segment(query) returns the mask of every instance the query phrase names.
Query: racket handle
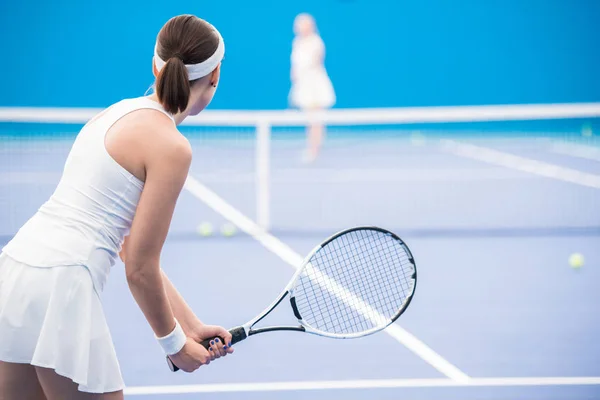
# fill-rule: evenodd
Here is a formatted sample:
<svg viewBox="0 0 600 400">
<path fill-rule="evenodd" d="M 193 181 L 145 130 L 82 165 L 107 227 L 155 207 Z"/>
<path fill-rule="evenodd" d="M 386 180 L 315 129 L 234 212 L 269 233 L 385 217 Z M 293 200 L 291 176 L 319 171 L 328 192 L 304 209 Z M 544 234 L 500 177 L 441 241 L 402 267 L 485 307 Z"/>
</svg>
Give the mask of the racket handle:
<svg viewBox="0 0 600 400">
<path fill-rule="evenodd" d="M 210 342 L 217 338 L 213 338 L 211 339 L 207 339 L 199 343 L 202 345 L 202 346 L 208 350 L 211 347 Z M 224 339 L 220 336 L 218 336 L 218 337 L 222 343 L 226 344 Z"/>
<path fill-rule="evenodd" d="M 228 331 L 232 336 L 231 345 L 235 344 L 247 338 L 247 336 L 244 327 L 237 327 Z M 167 355 L 167 362 L 169 367 L 173 372 L 177 372 L 179 369 L 171 360 Z M 211 347 L 210 342 L 216 338 L 211 339 L 207 339 L 199 343 L 208 350 Z M 222 343 L 225 343 L 225 340 L 219 336 Z"/>
</svg>

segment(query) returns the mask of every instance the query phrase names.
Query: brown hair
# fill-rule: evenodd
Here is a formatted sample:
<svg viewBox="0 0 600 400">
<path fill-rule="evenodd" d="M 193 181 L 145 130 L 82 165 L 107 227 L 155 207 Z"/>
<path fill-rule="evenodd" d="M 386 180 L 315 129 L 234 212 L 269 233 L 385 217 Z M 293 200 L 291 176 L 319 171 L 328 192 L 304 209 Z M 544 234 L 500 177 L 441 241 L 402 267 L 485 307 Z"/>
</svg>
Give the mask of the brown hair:
<svg viewBox="0 0 600 400">
<path fill-rule="evenodd" d="M 173 114 L 185 110 L 188 104 L 192 82 L 189 81 L 188 73 L 185 65 L 201 63 L 214 54 L 219 44 L 219 36 L 212 26 L 204 20 L 192 15 L 180 15 L 169 20 L 159 32 L 157 40 L 157 55 L 166 62 L 156 78 L 156 92 L 160 102 L 167 111 Z"/>
</svg>

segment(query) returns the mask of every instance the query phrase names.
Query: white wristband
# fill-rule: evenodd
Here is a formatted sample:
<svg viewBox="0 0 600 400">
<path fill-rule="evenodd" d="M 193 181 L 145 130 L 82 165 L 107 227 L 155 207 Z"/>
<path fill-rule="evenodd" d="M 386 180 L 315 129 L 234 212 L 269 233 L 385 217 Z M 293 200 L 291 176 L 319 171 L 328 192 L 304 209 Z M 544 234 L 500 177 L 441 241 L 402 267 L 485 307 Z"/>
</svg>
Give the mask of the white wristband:
<svg viewBox="0 0 600 400">
<path fill-rule="evenodd" d="M 166 336 L 161 338 L 155 337 L 167 356 L 177 354 L 184 346 L 186 344 L 187 338 L 185 334 L 178 321 L 175 319 L 176 326 L 173 331 Z"/>
</svg>

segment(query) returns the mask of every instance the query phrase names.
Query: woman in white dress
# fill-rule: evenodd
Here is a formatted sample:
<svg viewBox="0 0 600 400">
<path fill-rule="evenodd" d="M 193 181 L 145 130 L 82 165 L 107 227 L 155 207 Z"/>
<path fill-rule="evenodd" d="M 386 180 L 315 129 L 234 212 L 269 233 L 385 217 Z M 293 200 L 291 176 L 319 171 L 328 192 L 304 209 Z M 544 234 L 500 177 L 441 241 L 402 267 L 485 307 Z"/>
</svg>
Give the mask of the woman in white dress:
<svg viewBox="0 0 600 400">
<path fill-rule="evenodd" d="M 290 93 L 290 104 L 310 113 L 332 107 L 336 99 L 333 87 L 324 65 L 325 53 L 325 46 L 318 32 L 313 17 L 308 14 L 298 14 L 294 22 L 294 31 L 296 36 L 293 41 L 291 59 L 291 79 L 292 85 Z M 324 132 L 323 124 L 317 121 L 311 121 L 308 130 L 307 147 L 304 157 L 306 162 L 313 162 L 318 155 L 322 143 Z"/>
<path fill-rule="evenodd" d="M 124 261 L 129 288 L 166 355 L 182 370 L 190 372 L 233 351 L 229 342 L 231 336 L 224 328 L 202 324 L 160 268 L 159 260 L 176 202 L 188 173 L 191 160 L 191 146 L 175 127 L 189 115 L 195 115 L 206 107 L 214 95 L 220 75 L 220 64 L 225 51 L 222 37 L 212 25 L 194 16 L 183 15 L 170 19 L 158 34 L 153 61 L 153 70 L 156 77 L 156 95 L 120 101 L 88 122 L 77 137 L 66 162 L 61 180 L 52 196 L 3 249 L 0 255 L 0 399 L 122 399 L 124 386 L 114 348 L 99 298 L 110 269 L 119 255 Z M 206 350 L 199 342 L 212 337 L 211 348 Z M 224 278 L 216 274 L 210 281 Z M 115 64 L 127 61 L 113 60 Z"/>
</svg>

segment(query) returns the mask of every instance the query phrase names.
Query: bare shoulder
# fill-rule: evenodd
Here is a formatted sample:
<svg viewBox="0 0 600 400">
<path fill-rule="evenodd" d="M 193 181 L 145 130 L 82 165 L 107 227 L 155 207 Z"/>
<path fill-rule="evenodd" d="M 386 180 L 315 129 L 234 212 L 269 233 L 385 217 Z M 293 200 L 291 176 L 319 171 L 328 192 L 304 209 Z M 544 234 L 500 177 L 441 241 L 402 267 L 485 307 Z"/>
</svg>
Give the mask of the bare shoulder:
<svg viewBox="0 0 600 400">
<path fill-rule="evenodd" d="M 153 147 L 153 153 L 157 158 L 176 165 L 187 166 L 189 167 L 192 159 L 192 149 L 188 140 L 175 128 L 170 132 L 163 131 L 164 134 L 158 139 Z"/>
<path fill-rule="evenodd" d="M 192 151 L 191 146 L 188 140 L 179 131 L 171 119 L 163 113 L 159 111 L 151 109 L 142 109 L 135 112 L 134 118 L 131 122 L 131 128 L 137 143 L 142 143 L 150 160 L 154 159 L 158 160 L 167 159 L 170 161 L 180 161 L 185 163 L 191 161 Z"/>
<path fill-rule="evenodd" d="M 111 127 L 105 138 L 105 146 L 109 154 L 115 161 L 141 181 L 145 181 L 149 169 L 157 170 L 186 172 L 191 162 L 191 147 L 188 141 L 178 130 L 172 120 L 162 112 L 152 109 L 140 109 L 124 116 Z"/>
</svg>

